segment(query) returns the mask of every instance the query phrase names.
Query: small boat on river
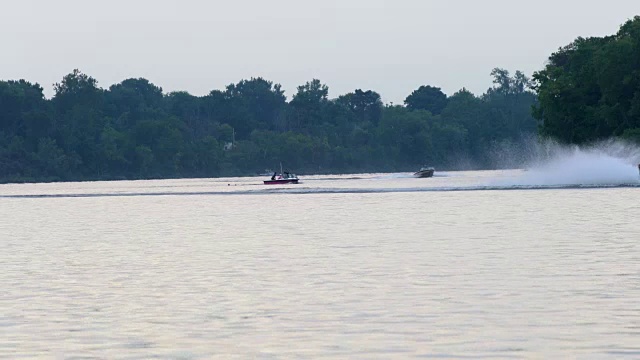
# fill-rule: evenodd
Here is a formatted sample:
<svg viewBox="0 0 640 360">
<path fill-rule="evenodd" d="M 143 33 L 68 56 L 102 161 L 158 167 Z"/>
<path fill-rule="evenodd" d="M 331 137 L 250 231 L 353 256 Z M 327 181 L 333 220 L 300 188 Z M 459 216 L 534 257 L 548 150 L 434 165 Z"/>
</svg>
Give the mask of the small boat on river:
<svg viewBox="0 0 640 360">
<path fill-rule="evenodd" d="M 420 170 L 414 173 L 414 176 L 420 178 L 425 178 L 432 177 L 435 171 L 436 170 L 432 167 L 422 167 Z"/>
<path fill-rule="evenodd" d="M 287 172 L 283 172 L 285 173 L 278 175 L 275 171 L 273 175 L 270 180 L 264 180 L 264 184 L 266 185 L 273 184 L 298 184 L 299 180 L 299 178 L 294 174 L 289 173 Z"/>
<path fill-rule="evenodd" d="M 287 172 L 283 172 L 282 169 L 282 165 L 280 165 L 281 169 L 281 173 L 277 175 L 277 172 L 274 172 L 270 180 L 264 180 L 264 184 L 266 185 L 277 184 L 296 184 L 300 183 L 298 177 L 294 174 Z"/>
</svg>

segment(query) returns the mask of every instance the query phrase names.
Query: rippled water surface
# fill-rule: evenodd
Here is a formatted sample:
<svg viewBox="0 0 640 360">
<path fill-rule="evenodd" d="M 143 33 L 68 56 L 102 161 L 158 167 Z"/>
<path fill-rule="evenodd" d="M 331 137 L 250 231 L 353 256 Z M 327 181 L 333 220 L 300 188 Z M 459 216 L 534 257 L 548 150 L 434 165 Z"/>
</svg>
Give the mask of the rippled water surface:
<svg viewBox="0 0 640 360">
<path fill-rule="evenodd" d="M 303 177 L 301 185 L 265 186 L 260 178 L 0 185 L 0 357 L 8 359 L 39 358 L 70 359 L 167 359 L 400 358 L 640 358 L 640 190 L 635 169 L 616 181 L 556 182 L 523 172 L 437 172 L 433 179 L 414 179 L 408 174 L 373 174 Z"/>
</svg>

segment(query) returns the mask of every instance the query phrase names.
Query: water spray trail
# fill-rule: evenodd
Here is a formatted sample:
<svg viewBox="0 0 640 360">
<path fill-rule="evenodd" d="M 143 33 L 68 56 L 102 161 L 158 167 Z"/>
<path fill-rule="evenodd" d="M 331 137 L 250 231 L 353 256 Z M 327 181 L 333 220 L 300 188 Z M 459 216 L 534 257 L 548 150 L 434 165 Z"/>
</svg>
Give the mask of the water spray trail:
<svg viewBox="0 0 640 360">
<path fill-rule="evenodd" d="M 580 147 L 574 146 L 568 147 L 548 142 L 540 144 L 536 150 L 536 155 L 527 167 L 527 171 L 516 177 L 497 181 L 503 185 L 534 185 L 538 186 L 559 185 L 611 185 L 636 184 L 640 183 L 640 177 L 637 165 L 640 160 L 640 148 L 618 141 L 610 141 L 587 147 Z"/>
</svg>

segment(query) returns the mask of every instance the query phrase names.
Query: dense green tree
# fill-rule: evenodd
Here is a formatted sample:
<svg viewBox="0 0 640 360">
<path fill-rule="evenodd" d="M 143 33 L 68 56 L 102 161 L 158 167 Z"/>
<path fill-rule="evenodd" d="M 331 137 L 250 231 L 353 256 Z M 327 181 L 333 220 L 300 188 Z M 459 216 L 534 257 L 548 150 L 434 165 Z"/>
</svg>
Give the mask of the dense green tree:
<svg viewBox="0 0 640 360">
<path fill-rule="evenodd" d="M 100 156 L 99 145 L 99 140 L 102 129 L 107 120 L 104 116 L 103 110 L 104 100 L 104 90 L 98 87 L 95 79 L 77 70 L 65 76 L 61 82 L 54 85 L 55 94 L 51 101 L 54 111 L 52 116 L 56 143 L 67 153 L 74 158 L 79 156 L 78 167 L 70 170 L 73 176 L 100 177 L 105 170 Z"/>
<path fill-rule="evenodd" d="M 536 103 L 536 95 L 530 90 L 532 83 L 530 79 L 520 71 L 516 71 L 512 78 L 507 70 L 499 68 L 494 68 L 491 74 L 494 78 L 493 82 L 495 85 L 486 92 L 482 97 L 486 104 L 485 109 L 485 116 L 490 120 L 483 127 L 489 131 L 490 135 L 487 139 L 492 141 L 508 139 L 512 141 L 525 135 L 535 133 L 537 129 L 537 122 L 533 117 L 531 113 L 531 109 Z"/>
<path fill-rule="evenodd" d="M 293 97 L 290 103 L 289 122 L 287 130 L 295 130 L 308 132 L 322 124 L 325 120 L 326 108 L 329 104 L 328 95 L 328 87 L 317 79 L 313 80 L 302 85 L 297 88 L 297 92 Z"/>
<path fill-rule="evenodd" d="M 119 128 L 134 126 L 136 122 L 145 119 L 163 117 L 162 106 L 163 108 L 163 93 L 161 88 L 142 78 L 136 79 L 127 79 L 118 84 L 113 85 L 105 93 L 105 114 L 114 119 Z"/>
<path fill-rule="evenodd" d="M 568 143 L 579 143 L 591 142 L 614 136 L 620 136 L 640 126 L 640 15 L 621 26 L 617 34 L 605 37 L 578 38 L 573 42 L 553 53 L 544 69 L 535 73 L 533 77 L 539 101 L 534 115 L 543 122 L 541 128 L 543 134 Z"/>
<path fill-rule="evenodd" d="M 14 134 L 28 139 L 27 144 L 32 149 L 36 146 L 39 138 L 51 135 L 53 129 L 49 110 L 49 106 L 43 95 L 43 89 L 37 84 L 33 84 L 23 80 L 17 81 L 0 81 L 0 131 L 10 134 Z"/>
<path fill-rule="evenodd" d="M 66 75 L 60 83 L 54 84 L 55 95 L 52 100 L 57 110 L 61 112 L 67 111 L 78 106 L 90 107 L 88 106 L 98 107 L 101 103 L 103 90 L 97 87 L 97 80 L 83 73 L 76 68 L 72 73 Z"/>
<path fill-rule="evenodd" d="M 426 110 L 435 115 L 440 114 L 447 104 L 447 96 L 438 87 L 426 86 L 421 86 L 404 99 L 404 103 L 409 110 Z"/>
<path fill-rule="evenodd" d="M 317 79 L 313 79 L 313 80 L 302 85 L 297 88 L 297 92 L 294 96 L 290 104 L 294 106 L 301 106 L 303 107 L 308 106 L 313 107 L 317 107 L 328 100 L 328 87 Z"/>
<path fill-rule="evenodd" d="M 284 114 L 286 103 L 286 98 L 280 84 L 276 84 L 259 77 L 248 80 L 243 80 L 235 84 L 228 85 L 225 92 L 226 99 L 229 103 L 230 107 L 228 123 L 235 128 L 237 134 L 240 138 L 244 138 L 248 137 L 253 129 L 275 129 Z"/>
<path fill-rule="evenodd" d="M 353 93 L 349 93 L 341 96 L 336 100 L 338 104 L 345 106 L 354 114 L 357 121 L 361 123 L 368 122 L 372 124 L 376 124 L 381 120 L 383 104 L 380 96 L 377 92 L 370 90 L 364 91 L 360 89 L 356 89 Z"/>
<path fill-rule="evenodd" d="M 423 110 L 417 111 L 410 111 L 406 108 L 401 106 L 389 106 L 384 111 L 379 130 L 380 144 L 389 148 L 395 148 L 397 151 L 397 155 L 409 162 L 418 164 L 434 162 L 433 154 L 432 139 L 430 131 L 430 126 L 432 121 L 432 115 L 428 112 Z"/>
</svg>

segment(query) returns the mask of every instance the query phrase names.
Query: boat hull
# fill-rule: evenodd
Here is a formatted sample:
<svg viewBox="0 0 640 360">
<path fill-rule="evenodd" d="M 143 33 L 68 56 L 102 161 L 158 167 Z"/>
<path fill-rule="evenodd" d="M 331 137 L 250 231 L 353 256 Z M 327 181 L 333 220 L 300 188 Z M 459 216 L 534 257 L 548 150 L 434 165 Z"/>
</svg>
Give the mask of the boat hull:
<svg viewBox="0 0 640 360">
<path fill-rule="evenodd" d="M 414 174 L 415 177 L 422 178 L 428 178 L 433 176 L 434 172 L 434 170 L 433 169 L 429 169 L 427 170 L 422 170 L 415 173 Z"/>
<path fill-rule="evenodd" d="M 264 180 L 264 184 L 267 185 L 289 184 L 298 184 L 299 180 L 299 179 L 295 178 L 297 179 L 284 179 L 268 180 Z"/>
</svg>

